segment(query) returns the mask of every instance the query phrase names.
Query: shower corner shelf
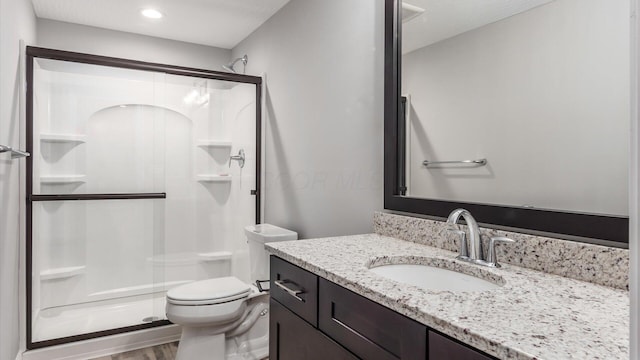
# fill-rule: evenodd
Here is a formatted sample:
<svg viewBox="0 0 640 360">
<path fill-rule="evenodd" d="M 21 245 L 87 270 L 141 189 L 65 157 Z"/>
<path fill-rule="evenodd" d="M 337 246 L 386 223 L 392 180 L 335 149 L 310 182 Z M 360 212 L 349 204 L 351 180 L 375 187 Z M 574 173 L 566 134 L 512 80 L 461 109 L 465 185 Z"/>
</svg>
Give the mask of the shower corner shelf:
<svg viewBox="0 0 640 360">
<path fill-rule="evenodd" d="M 85 266 L 75 266 L 69 267 L 56 268 L 44 270 L 40 272 L 40 280 L 43 281 L 58 280 L 65 279 L 80 275 L 85 272 Z"/>
<path fill-rule="evenodd" d="M 232 142 L 230 141 L 205 140 L 204 140 L 201 140 L 197 142 L 197 146 L 199 147 L 210 148 L 226 148 L 230 149 L 232 146 Z"/>
<path fill-rule="evenodd" d="M 223 183 L 227 183 L 232 181 L 232 177 L 231 175 L 211 174 L 204 174 L 202 175 L 197 175 L 196 178 L 198 182 L 210 182 Z"/>
<path fill-rule="evenodd" d="M 41 133 L 40 136 L 40 141 L 50 143 L 76 143 L 78 144 L 86 142 L 86 135 L 75 134 L 47 133 Z"/>
<path fill-rule="evenodd" d="M 232 252 L 228 251 L 214 251 L 216 252 L 198 253 L 197 254 L 197 258 L 198 256 L 200 262 L 211 262 L 224 261 L 228 261 L 232 259 Z"/>
<path fill-rule="evenodd" d="M 40 184 L 64 184 L 85 183 L 86 175 L 49 175 L 47 176 L 40 176 Z"/>
</svg>

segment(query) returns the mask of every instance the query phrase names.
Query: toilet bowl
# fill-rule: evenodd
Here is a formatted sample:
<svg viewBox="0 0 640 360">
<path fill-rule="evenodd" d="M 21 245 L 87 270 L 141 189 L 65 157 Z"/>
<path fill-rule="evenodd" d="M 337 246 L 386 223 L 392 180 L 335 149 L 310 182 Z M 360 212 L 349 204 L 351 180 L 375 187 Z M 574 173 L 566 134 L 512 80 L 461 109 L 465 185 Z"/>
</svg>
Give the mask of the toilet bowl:
<svg viewBox="0 0 640 360">
<path fill-rule="evenodd" d="M 173 288 L 167 292 L 166 314 L 170 321 L 183 327 L 176 360 L 211 359 L 265 359 L 268 355 L 268 319 L 269 299 L 268 292 L 262 292 L 255 286 L 246 283 L 234 277 L 223 277 L 194 282 Z M 297 233 L 268 224 L 246 226 L 245 231 L 249 245 L 249 255 L 251 262 L 251 280 L 268 280 L 268 254 L 264 249 L 264 243 L 297 239 Z"/>
</svg>

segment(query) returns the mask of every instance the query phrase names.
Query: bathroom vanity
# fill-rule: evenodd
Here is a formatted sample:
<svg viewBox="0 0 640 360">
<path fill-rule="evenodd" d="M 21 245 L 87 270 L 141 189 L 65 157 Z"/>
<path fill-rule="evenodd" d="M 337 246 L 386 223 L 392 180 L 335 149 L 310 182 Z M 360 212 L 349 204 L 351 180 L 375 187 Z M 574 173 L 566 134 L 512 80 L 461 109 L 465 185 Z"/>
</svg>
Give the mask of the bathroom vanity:
<svg viewBox="0 0 640 360">
<path fill-rule="evenodd" d="M 272 255 L 271 262 L 271 273 L 272 285 L 271 289 L 270 359 L 390 359 L 412 359 L 487 360 L 494 358 L 484 354 L 362 296 Z"/>
<path fill-rule="evenodd" d="M 270 359 L 423 359 L 471 360 L 502 359 L 628 359 L 628 326 L 629 299 L 626 291 L 506 264 L 500 269 L 483 269 L 455 260 L 455 252 L 376 234 L 361 235 L 270 244 L 266 247 L 271 253 L 271 288 Z M 500 283 L 500 289 L 472 292 L 433 291 L 387 279 L 368 269 L 385 264 L 428 264 L 453 269 Z"/>
</svg>

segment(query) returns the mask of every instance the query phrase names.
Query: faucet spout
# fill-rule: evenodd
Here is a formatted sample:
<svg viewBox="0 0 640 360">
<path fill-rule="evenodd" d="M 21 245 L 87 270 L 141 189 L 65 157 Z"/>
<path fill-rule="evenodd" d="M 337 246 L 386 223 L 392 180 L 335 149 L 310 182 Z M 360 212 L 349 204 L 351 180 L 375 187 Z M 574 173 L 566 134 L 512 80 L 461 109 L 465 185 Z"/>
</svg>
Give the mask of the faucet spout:
<svg viewBox="0 0 640 360">
<path fill-rule="evenodd" d="M 475 261 L 480 261 L 484 260 L 481 238 L 479 228 L 477 222 L 468 210 L 460 208 L 452 211 L 448 217 L 447 223 L 454 225 L 458 222 L 460 218 L 464 218 L 469 230 L 469 252 L 469 259 Z"/>
</svg>

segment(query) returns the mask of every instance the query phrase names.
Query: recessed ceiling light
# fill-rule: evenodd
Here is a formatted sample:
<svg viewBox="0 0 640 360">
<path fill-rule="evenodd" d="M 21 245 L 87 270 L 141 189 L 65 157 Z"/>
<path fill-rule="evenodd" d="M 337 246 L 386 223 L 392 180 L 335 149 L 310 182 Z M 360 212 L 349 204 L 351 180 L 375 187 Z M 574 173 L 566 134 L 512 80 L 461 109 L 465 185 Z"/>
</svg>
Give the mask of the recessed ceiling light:
<svg viewBox="0 0 640 360">
<path fill-rule="evenodd" d="M 159 11 L 155 9 L 149 8 L 145 9 L 144 9 L 141 11 L 142 15 L 148 18 L 155 19 L 159 19 L 163 17 L 163 14 Z"/>
</svg>

